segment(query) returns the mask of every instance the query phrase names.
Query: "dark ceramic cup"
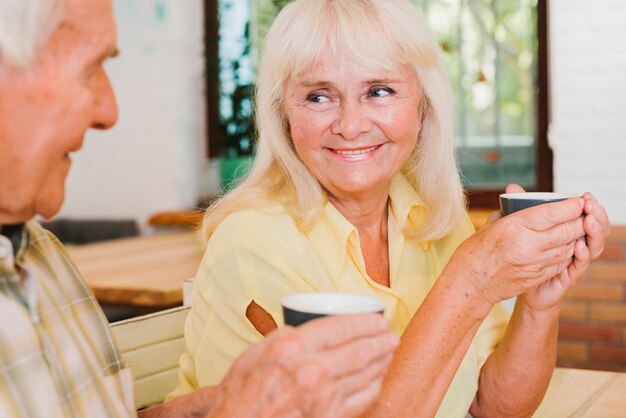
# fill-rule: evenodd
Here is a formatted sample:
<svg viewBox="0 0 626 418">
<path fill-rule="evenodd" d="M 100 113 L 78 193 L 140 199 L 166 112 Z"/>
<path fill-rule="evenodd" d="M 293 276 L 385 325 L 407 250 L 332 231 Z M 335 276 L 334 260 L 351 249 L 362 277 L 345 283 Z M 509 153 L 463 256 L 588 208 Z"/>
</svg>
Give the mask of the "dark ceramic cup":
<svg viewBox="0 0 626 418">
<path fill-rule="evenodd" d="M 354 314 L 365 313 L 383 313 L 384 309 L 383 303 L 377 297 L 343 293 L 300 293 L 291 295 L 282 298 L 282 305 L 285 325 L 298 326 L 310 320 L 330 315 Z"/>
<path fill-rule="evenodd" d="M 546 203 L 561 201 L 573 197 L 577 195 L 551 192 L 526 192 L 524 193 L 510 193 L 500 194 L 499 199 L 502 212 L 504 216 L 520 210 Z"/>
</svg>

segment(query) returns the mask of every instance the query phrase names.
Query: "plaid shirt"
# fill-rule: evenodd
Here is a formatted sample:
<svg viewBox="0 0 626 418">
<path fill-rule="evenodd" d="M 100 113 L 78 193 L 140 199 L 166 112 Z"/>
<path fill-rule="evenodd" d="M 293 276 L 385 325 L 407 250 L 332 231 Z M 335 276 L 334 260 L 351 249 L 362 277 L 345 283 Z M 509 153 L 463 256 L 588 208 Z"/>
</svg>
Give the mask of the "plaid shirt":
<svg viewBox="0 0 626 418">
<path fill-rule="evenodd" d="M 119 355 L 111 336 L 107 322 L 91 291 L 84 282 L 60 242 L 34 221 L 29 221 L 23 230 L 17 229 L 18 238 L 11 240 L 0 234 L 0 417 L 30 417 L 34 418 L 59 417 L 136 417 L 132 392 L 132 378 Z"/>
</svg>

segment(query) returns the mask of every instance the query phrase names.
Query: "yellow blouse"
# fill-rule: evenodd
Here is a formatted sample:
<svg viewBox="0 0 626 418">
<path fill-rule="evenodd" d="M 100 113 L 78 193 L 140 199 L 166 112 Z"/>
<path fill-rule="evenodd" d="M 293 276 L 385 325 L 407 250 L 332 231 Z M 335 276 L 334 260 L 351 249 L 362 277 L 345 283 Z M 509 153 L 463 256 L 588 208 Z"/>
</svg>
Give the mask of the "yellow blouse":
<svg viewBox="0 0 626 418">
<path fill-rule="evenodd" d="M 273 316 L 279 326 L 283 325 L 280 301 L 284 296 L 298 292 L 324 291 L 345 292 L 378 296 L 386 305 L 385 316 L 390 322 L 392 329 L 399 333 L 404 330 L 459 244 L 475 231 L 467 215 L 445 238 L 423 242 L 405 237 L 403 232 L 408 223 L 420 223 L 426 214 L 423 202 L 404 176 L 399 174 L 394 177 L 390 190 L 388 237 L 391 288 L 381 286 L 368 277 L 356 228 L 343 217 L 332 204 L 327 203 L 321 217 L 306 234 L 299 231 L 294 220 L 284 208 L 278 206 L 267 210 L 242 210 L 229 215 L 212 235 L 197 274 L 193 291 L 192 307 L 185 326 L 186 353 L 181 356 L 179 382 L 171 397 L 178 396 L 200 387 L 219 383 L 235 359 L 244 349 L 263 339 L 244 315 L 252 299 Z M 497 304 L 479 330 L 455 376 L 438 413 L 442 417 L 465 417 L 477 390 L 480 369 L 501 338 L 508 322 L 509 313 Z"/>
</svg>

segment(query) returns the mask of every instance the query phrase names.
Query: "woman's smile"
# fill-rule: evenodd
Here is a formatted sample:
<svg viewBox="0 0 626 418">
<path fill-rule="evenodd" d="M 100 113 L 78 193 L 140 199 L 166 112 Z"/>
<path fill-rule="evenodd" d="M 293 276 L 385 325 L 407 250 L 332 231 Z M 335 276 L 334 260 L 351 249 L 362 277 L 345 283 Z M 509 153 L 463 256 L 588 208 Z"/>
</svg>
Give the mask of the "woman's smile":
<svg viewBox="0 0 626 418">
<path fill-rule="evenodd" d="M 399 172 L 413 151 L 421 128 L 419 107 L 422 97 L 420 84 L 414 69 L 410 65 L 398 64 L 388 69 L 363 67 L 342 56 L 335 56 L 327 52 L 321 55 L 315 65 L 288 82 L 285 109 L 289 122 L 291 138 L 300 159 L 324 188 L 336 198 L 362 198 L 363 194 L 375 190 L 381 192 L 390 184 L 392 177 Z"/>
<path fill-rule="evenodd" d="M 365 147 L 351 148 L 326 148 L 332 155 L 342 160 L 350 162 L 358 162 L 366 160 L 372 158 L 377 152 L 384 144 L 369 146 Z"/>
</svg>

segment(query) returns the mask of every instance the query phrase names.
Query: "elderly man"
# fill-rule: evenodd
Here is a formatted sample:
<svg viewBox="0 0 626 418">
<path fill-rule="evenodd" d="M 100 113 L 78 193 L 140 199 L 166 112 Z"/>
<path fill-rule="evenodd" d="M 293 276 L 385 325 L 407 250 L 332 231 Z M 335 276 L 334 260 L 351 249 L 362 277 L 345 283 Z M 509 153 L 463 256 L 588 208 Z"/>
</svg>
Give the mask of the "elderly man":
<svg viewBox="0 0 626 418">
<path fill-rule="evenodd" d="M 36 215 L 50 217 L 57 213 L 64 199 L 64 182 L 71 165 L 70 154 L 80 149 L 87 128 L 108 129 L 117 121 L 117 107 L 102 61 L 117 54 L 111 0 L 0 0 L 0 317 L 0 417 L 135 417 L 130 372 L 121 360 L 101 310 L 59 242 L 32 219 Z M 397 341 L 382 318 L 347 317 L 325 318 L 296 329 L 284 328 L 244 353 L 219 386 L 207 388 L 139 413 L 143 416 L 251 416 L 357 416 L 365 410 L 378 394 L 385 370 Z"/>
</svg>

